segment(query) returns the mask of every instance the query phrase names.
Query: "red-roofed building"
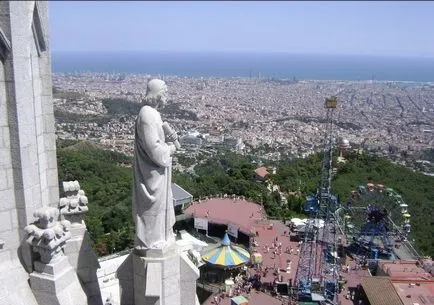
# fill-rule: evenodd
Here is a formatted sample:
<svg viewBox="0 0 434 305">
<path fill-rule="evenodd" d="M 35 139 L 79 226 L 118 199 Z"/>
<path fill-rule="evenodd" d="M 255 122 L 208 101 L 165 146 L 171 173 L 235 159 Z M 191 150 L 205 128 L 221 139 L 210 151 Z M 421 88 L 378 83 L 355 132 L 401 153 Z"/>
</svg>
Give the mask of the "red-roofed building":
<svg viewBox="0 0 434 305">
<path fill-rule="evenodd" d="M 432 279 L 431 275 L 423 269 L 419 262 L 415 260 L 395 260 L 391 261 L 379 261 L 377 269 L 377 275 L 382 276 L 388 276 L 392 279 L 412 279 L 417 280 L 415 279 L 427 280 Z"/>
<path fill-rule="evenodd" d="M 255 179 L 256 179 L 263 182 L 264 180 L 265 182 L 270 173 L 268 171 L 266 167 L 260 167 L 255 170 Z"/>
<path fill-rule="evenodd" d="M 430 274 L 422 268 L 421 263 L 415 260 L 396 260 L 392 261 L 379 261 L 376 272 L 376 276 L 363 277 L 361 280 L 361 285 L 370 305 L 387 305 L 391 304 L 402 305 L 429 304 L 434 304 L 434 280 Z"/>
<path fill-rule="evenodd" d="M 434 304 L 434 281 L 423 281 L 401 280 L 397 280 L 391 279 L 392 284 L 401 300 L 404 305 L 410 305 L 419 304 L 421 305 Z"/>
</svg>

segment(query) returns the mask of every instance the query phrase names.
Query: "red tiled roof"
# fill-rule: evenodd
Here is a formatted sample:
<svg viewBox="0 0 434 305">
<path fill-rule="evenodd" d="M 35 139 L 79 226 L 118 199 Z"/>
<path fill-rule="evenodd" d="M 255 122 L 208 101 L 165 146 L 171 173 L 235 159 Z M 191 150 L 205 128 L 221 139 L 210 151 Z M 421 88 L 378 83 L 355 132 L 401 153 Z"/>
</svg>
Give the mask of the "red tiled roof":
<svg viewBox="0 0 434 305">
<path fill-rule="evenodd" d="M 392 261 L 383 261 L 379 263 L 379 268 L 383 270 L 386 274 L 393 278 L 404 278 L 402 279 L 409 278 L 414 279 L 416 278 L 427 279 L 431 278 L 431 275 L 418 265 L 418 262 L 414 260 L 396 260 Z"/>
<path fill-rule="evenodd" d="M 261 177 L 264 178 L 268 175 L 269 175 L 269 173 L 266 167 L 259 167 L 261 168 L 257 168 L 255 171 L 256 174 Z"/>
<path fill-rule="evenodd" d="M 214 198 L 198 203 L 196 202 L 192 205 L 188 207 L 184 213 L 192 215 L 193 217 L 202 218 L 207 218 L 210 223 L 228 224 L 231 223 L 240 227 L 240 230 L 247 234 L 250 233 L 251 229 L 255 223 L 264 218 L 265 213 L 260 205 L 243 199 L 219 198 Z"/>
<path fill-rule="evenodd" d="M 371 305 L 404 305 L 401 299 L 397 293 L 392 283 L 388 277 L 372 276 L 368 277 L 361 277 L 361 285 Z"/>
<path fill-rule="evenodd" d="M 427 304 L 434 304 L 434 282 L 430 281 L 417 281 L 418 283 L 410 280 L 405 282 L 404 281 L 396 282 L 392 279 L 393 285 L 397 293 L 404 302 L 405 305 L 422 304 L 420 305 Z"/>
</svg>

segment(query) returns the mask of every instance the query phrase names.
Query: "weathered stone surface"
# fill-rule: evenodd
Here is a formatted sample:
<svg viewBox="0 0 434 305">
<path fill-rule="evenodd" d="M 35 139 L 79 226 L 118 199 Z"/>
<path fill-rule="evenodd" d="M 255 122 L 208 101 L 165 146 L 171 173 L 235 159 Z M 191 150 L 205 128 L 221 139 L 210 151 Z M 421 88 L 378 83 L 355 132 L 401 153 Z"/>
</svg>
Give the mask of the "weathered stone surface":
<svg viewBox="0 0 434 305">
<path fill-rule="evenodd" d="M 116 276 L 119 280 L 119 286 L 120 304 L 125 305 L 134 305 L 134 288 L 133 265 L 133 258 L 134 254 L 130 253 L 127 257 L 122 263 L 116 272 Z"/>
<path fill-rule="evenodd" d="M 4 212 L 0 212 L 0 232 L 7 231 L 11 229 L 12 228 L 12 224 L 10 212 L 8 211 Z"/>
<path fill-rule="evenodd" d="M 180 255 L 177 250 L 172 248 L 171 251 L 167 251 L 162 257 L 147 257 L 139 256 L 133 253 L 132 257 L 134 278 L 134 298 L 135 304 L 147 304 L 172 305 L 181 304 L 180 279 Z"/>
<path fill-rule="evenodd" d="M 34 262 L 34 270 L 30 275 L 30 284 L 35 297 L 39 304 L 54 305 L 79 304 L 88 305 L 87 297 L 83 291 L 74 269 L 69 263 L 67 258 L 63 253 L 62 248 L 70 237 L 69 227 L 70 223 L 66 220 L 58 221 L 59 216 L 59 212 L 56 208 L 48 207 L 44 207 L 37 210 L 34 214 L 37 219 L 34 223 L 24 228 L 27 234 L 26 241 L 32 247 L 33 251 L 39 253 L 39 260 Z"/>
<path fill-rule="evenodd" d="M 69 181 L 67 182 L 63 182 L 63 189 L 64 197 L 60 198 L 59 208 L 61 213 L 65 218 L 71 222 L 72 226 L 83 226 L 84 213 L 88 212 L 88 208 L 87 206 L 88 200 L 83 190 L 80 189 L 79 181 Z"/>
<path fill-rule="evenodd" d="M 18 259 L 13 259 L 12 256 L 16 257 L 16 250 L 13 254 L 8 251 L 0 251 L 0 304 L 29 305 L 36 305 L 38 304 L 28 284 L 28 275 Z"/>
<path fill-rule="evenodd" d="M 91 241 L 84 222 L 84 216 L 88 209 L 87 205 L 88 200 L 78 181 L 66 181 L 62 183 L 63 196 L 59 202 L 59 207 L 62 217 L 71 222 L 70 232 L 72 237 L 65 243 L 64 252 L 70 263 L 76 271 L 85 292 L 88 297 L 89 305 L 102 305 L 102 300 L 97 277 L 97 270 L 100 266 L 96 256 L 91 246 Z"/>
<path fill-rule="evenodd" d="M 44 272 L 33 271 L 30 275 L 30 283 L 33 292 L 39 304 L 54 305 L 87 305 L 88 303 L 87 298 L 83 291 L 76 274 L 65 256 L 49 264 L 42 264 L 37 268 L 44 271 Z M 43 265 L 47 265 L 44 268 Z"/>
<path fill-rule="evenodd" d="M 25 227 L 27 243 L 31 245 L 34 251 L 39 253 L 41 262 L 45 264 L 48 264 L 57 260 L 63 256 L 62 248 L 66 242 L 70 237 L 69 227 L 70 225 L 69 221 L 57 221 L 59 214 L 58 210 L 56 208 L 46 207 L 38 209 L 33 216 L 39 218 L 34 223 Z"/>
<path fill-rule="evenodd" d="M 180 277 L 181 297 L 181 304 L 186 305 L 190 305 L 199 304 L 199 302 L 196 293 L 196 282 L 200 275 L 200 271 L 199 270 L 188 257 L 187 253 L 185 252 L 181 254 L 180 267 L 180 271 L 181 279 Z"/>
<path fill-rule="evenodd" d="M 34 10 L 37 5 L 44 40 L 48 41 L 48 20 L 47 3 L 41 2 L 37 4 L 33 1 L 0 1 L 0 30 L 3 36 L 2 41 L 8 41 L 11 47 L 6 58 L 0 58 L 0 138 L 0 238 L 4 243 L 0 248 L 0 304 L 20 304 L 37 305 L 36 301 L 28 283 L 28 272 L 32 272 L 33 258 L 30 248 L 26 243 L 20 245 L 20 241 L 25 237 L 24 227 L 33 220 L 32 213 L 43 206 L 58 206 L 57 164 L 55 156 L 55 147 L 54 120 L 51 93 L 51 70 L 49 49 L 45 52 L 38 53 L 32 31 L 32 24 L 35 15 Z M 32 236 L 31 242 L 39 243 L 39 251 L 56 249 L 54 245 L 59 241 L 53 228 L 47 228 L 41 234 L 46 237 Z M 32 230 L 37 235 L 42 231 L 36 225 Z M 47 257 L 43 254 L 44 260 L 50 261 L 54 256 Z M 55 304 L 40 300 L 39 304 Z M 18 252 L 23 266 L 18 259 Z M 37 268 L 42 267 L 35 262 Z M 49 269 L 41 268 L 44 272 Z"/>
</svg>

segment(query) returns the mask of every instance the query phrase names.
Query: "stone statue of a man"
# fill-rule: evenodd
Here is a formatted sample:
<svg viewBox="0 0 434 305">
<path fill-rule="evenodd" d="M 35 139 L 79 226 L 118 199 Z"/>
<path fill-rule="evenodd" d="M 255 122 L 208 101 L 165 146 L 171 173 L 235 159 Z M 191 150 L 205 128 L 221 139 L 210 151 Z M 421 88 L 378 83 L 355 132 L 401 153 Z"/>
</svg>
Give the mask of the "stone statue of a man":
<svg viewBox="0 0 434 305">
<path fill-rule="evenodd" d="M 148 82 L 145 100 L 136 120 L 135 129 L 135 146 L 134 169 L 133 202 L 132 212 L 136 227 L 136 235 L 135 246 L 136 250 L 161 249 L 165 248 L 175 241 L 172 227 L 175 221 L 171 187 L 171 171 L 172 155 L 176 149 L 174 143 L 177 139 L 168 140 L 170 135 L 165 134 L 165 127 L 157 108 L 166 104 L 167 100 L 167 87 L 164 81 L 158 79 L 154 79 Z"/>
</svg>

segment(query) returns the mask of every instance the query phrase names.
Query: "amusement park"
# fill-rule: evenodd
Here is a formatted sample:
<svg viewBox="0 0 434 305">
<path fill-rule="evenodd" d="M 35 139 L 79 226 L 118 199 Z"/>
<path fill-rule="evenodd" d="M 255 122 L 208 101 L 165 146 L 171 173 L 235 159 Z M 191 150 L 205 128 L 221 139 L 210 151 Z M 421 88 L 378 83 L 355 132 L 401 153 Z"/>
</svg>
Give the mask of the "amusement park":
<svg viewBox="0 0 434 305">
<path fill-rule="evenodd" d="M 338 162 L 346 162 L 345 155 L 349 147 L 348 140 L 340 138 L 335 148 L 336 136 L 334 132 L 334 113 L 338 103 L 337 98 L 333 97 L 325 100 L 326 118 L 326 127 L 320 183 L 316 192 L 307 197 L 303 207 L 305 218 L 293 218 L 286 221 L 269 219 L 260 203 L 239 196 L 223 194 L 194 201 L 178 217 L 179 229 L 189 228 L 192 240 L 207 241 L 206 245 L 189 251 L 190 256 L 199 267 L 201 275 L 198 284 L 199 300 L 204 304 L 299 304 L 303 305 L 324 304 L 344 305 L 355 304 L 375 305 L 388 304 L 417 304 L 416 300 L 432 300 L 434 285 L 432 274 L 423 268 L 426 264 L 408 240 L 408 236 L 411 231 L 411 217 L 408 205 L 399 193 L 389 186 L 371 181 L 360 181 L 360 185 L 352 190 L 346 199 L 342 200 L 332 192 L 333 152 L 339 151 Z M 412 274 L 405 274 L 410 270 L 417 275 L 409 287 L 415 283 L 420 291 L 417 296 L 409 294 L 402 298 L 402 290 L 396 289 Z M 391 265 L 402 273 L 403 278 L 386 280 L 384 275 L 389 275 L 384 267 Z M 387 284 L 391 294 L 388 301 L 377 300 L 382 291 L 372 291 Z M 379 285 L 371 284 L 380 279 Z"/>
<path fill-rule="evenodd" d="M 177 234 L 177 244 L 199 270 L 200 275 L 197 284 L 197 303 L 208 305 L 325 305 L 401 305 L 434 304 L 433 260 L 421 257 L 408 238 L 412 228 L 411 222 L 410 203 L 404 201 L 403 196 L 390 185 L 377 181 L 361 181 L 344 198 L 333 193 L 332 180 L 337 171 L 334 162 L 345 163 L 350 146 L 349 141 L 335 134 L 334 113 L 338 105 L 337 97 L 325 99 L 326 120 L 320 179 L 318 188 L 307 196 L 302 206 L 302 216 L 285 219 L 276 219 L 268 216 L 262 202 L 239 195 L 221 194 L 196 199 L 178 185 L 172 186 L 177 213 L 174 229 Z M 102 294 L 113 291 L 101 280 Z M 101 262 L 103 270 L 105 262 Z"/>
</svg>

